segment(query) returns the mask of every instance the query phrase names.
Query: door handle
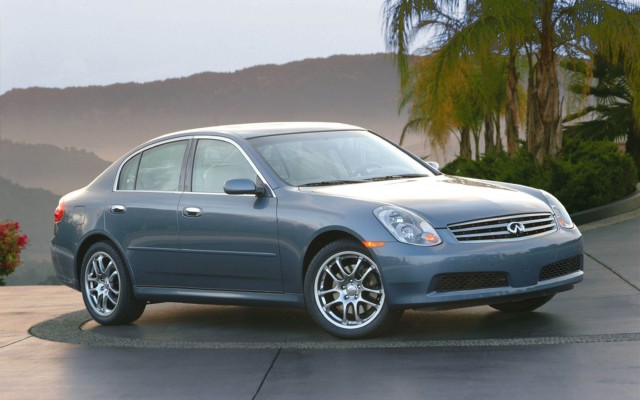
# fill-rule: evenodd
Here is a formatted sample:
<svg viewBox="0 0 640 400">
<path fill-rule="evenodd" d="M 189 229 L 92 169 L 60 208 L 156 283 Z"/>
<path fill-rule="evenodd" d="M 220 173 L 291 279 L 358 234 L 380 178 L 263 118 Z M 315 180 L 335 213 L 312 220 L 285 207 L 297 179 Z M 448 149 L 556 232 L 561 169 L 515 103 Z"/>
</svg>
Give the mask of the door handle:
<svg viewBox="0 0 640 400">
<path fill-rule="evenodd" d="M 109 208 L 110 213 L 115 214 L 124 214 L 126 211 L 126 207 L 123 205 L 111 205 Z"/>
<path fill-rule="evenodd" d="M 202 209 L 201 209 L 197 207 L 187 207 L 183 209 L 183 215 L 187 217 L 198 217 L 202 215 Z"/>
</svg>

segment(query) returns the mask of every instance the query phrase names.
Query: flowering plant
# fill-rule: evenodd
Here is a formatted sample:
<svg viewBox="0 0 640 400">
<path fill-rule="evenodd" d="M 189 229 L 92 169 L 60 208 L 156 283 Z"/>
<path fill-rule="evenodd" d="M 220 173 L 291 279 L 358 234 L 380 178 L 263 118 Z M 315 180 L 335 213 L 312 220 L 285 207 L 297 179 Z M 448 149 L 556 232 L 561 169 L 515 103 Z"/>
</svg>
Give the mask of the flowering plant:
<svg viewBox="0 0 640 400">
<path fill-rule="evenodd" d="M 17 267 L 21 262 L 21 253 L 28 243 L 28 238 L 26 234 L 20 234 L 20 226 L 18 222 L 9 220 L 9 221 L 0 222 L 0 286 L 5 285 L 3 276 L 6 276 L 14 272 Z"/>
</svg>

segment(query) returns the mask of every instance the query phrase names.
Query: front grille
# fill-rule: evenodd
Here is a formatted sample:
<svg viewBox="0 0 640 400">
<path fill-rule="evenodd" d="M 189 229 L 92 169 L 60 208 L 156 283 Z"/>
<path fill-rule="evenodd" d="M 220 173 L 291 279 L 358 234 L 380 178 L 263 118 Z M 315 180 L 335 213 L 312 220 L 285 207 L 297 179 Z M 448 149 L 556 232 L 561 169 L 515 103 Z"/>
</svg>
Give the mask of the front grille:
<svg viewBox="0 0 640 400">
<path fill-rule="evenodd" d="M 540 273 L 539 281 L 544 281 L 571 274 L 581 270 L 582 262 L 582 256 L 578 255 L 543 267 Z"/>
<path fill-rule="evenodd" d="M 553 215 L 549 213 L 537 213 L 535 214 L 526 214 L 506 216 L 492 218 L 465 222 L 449 225 L 448 228 L 459 242 L 496 241 L 513 240 L 545 234 L 553 232 L 557 229 Z"/>
<path fill-rule="evenodd" d="M 438 276 L 435 290 L 439 292 L 444 292 L 481 289 L 503 287 L 508 286 L 508 281 L 507 274 L 503 272 L 478 272 L 476 273 L 457 273 L 445 274 Z"/>
</svg>

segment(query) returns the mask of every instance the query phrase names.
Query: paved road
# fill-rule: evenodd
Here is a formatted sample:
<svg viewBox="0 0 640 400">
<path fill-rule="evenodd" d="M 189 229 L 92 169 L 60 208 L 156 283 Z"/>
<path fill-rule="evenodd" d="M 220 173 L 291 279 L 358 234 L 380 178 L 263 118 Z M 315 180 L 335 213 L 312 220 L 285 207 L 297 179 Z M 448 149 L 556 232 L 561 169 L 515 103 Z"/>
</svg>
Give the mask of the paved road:
<svg viewBox="0 0 640 400">
<path fill-rule="evenodd" d="M 640 399 L 640 210 L 581 227 L 585 238 L 585 281 L 569 292 L 562 293 L 534 314 L 509 316 L 484 307 L 442 312 L 408 312 L 395 331 L 385 337 L 366 341 L 345 341 L 332 338 L 315 327 L 304 312 L 291 310 L 171 304 L 151 305 L 137 323 L 126 327 L 102 327 L 88 321 L 79 293 L 64 287 L 0 287 L 0 399 L 107 399 L 120 398 L 153 399 L 330 399 L 485 399 Z"/>
</svg>

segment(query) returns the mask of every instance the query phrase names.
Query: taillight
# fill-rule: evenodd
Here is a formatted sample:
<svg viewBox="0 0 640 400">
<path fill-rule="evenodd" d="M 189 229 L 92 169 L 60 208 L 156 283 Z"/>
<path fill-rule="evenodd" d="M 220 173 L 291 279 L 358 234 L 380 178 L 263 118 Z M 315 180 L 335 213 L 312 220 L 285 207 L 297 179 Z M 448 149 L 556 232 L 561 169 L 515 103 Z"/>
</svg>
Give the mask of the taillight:
<svg viewBox="0 0 640 400">
<path fill-rule="evenodd" d="M 54 212 L 54 223 L 57 223 L 61 221 L 64 215 L 65 210 L 65 206 L 64 201 L 60 200 L 58 205 Z"/>
</svg>

